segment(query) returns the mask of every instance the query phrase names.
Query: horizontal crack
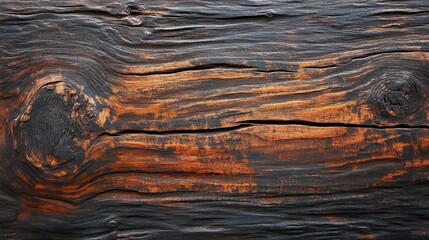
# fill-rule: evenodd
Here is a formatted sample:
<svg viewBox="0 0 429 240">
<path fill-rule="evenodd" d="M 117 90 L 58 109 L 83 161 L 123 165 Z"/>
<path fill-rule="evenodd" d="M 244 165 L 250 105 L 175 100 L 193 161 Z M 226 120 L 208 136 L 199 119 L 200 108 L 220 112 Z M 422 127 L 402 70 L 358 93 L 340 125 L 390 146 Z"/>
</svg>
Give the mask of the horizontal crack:
<svg viewBox="0 0 429 240">
<path fill-rule="evenodd" d="M 370 128 L 379 129 L 410 128 L 414 128 L 412 129 L 419 128 L 424 129 L 429 128 L 429 126 L 421 125 L 413 126 L 406 124 L 400 124 L 388 126 L 377 125 L 373 124 L 360 124 L 346 123 L 324 122 L 314 122 L 302 120 L 250 120 L 244 121 L 237 122 L 241 124 L 246 124 L 254 126 L 255 125 L 297 125 L 315 127 L 336 127 L 359 128 Z"/>
<path fill-rule="evenodd" d="M 359 124 L 345 123 L 323 122 L 315 122 L 300 120 L 250 120 L 246 121 L 241 121 L 236 123 L 240 124 L 235 126 L 229 127 L 218 128 L 204 129 L 194 129 L 172 130 L 161 131 L 151 130 L 124 130 L 116 132 L 106 132 L 98 136 L 119 136 L 129 134 L 139 134 L 162 135 L 187 134 L 209 134 L 224 133 L 259 125 L 280 125 L 287 126 L 291 125 L 300 126 L 314 127 L 325 128 L 340 127 L 347 128 L 360 128 L 383 129 L 429 129 L 429 126 L 422 125 L 414 126 L 409 125 L 405 124 L 400 124 L 388 126 L 384 126 L 371 124 Z"/>
<path fill-rule="evenodd" d="M 128 71 L 130 72 L 116 71 L 116 72 L 123 75 L 136 76 L 162 75 L 167 74 L 174 74 L 182 72 L 191 71 L 211 70 L 216 69 L 223 69 L 227 70 L 236 69 L 246 69 L 261 73 L 274 73 L 278 72 L 289 73 L 296 73 L 298 70 L 281 68 L 275 69 L 267 69 L 256 66 L 240 64 L 228 63 L 211 63 L 185 67 L 169 68 L 167 69 L 138 72 Z M 363 54 L 344 58 L 336 57 L 332 59 L 339 62 L 326 64 L 327 63 L 320 63 L 320 65 L 317 65 L 317 60 L 315 65 L 303 67 L 303 68 L 308 69 L 323 69 L 339 67 L 349 64 L 353 61 L 381 55 L 397 53 L 427 53 L 424 51 L 419 51 L 403 49 L 395 49 L 391 50 L 370 52 Z"/>
<path fill-rule="evenodd" d="M 158 75 L 167 74 L 171 74 L 189 71 L 207 70 L 212 69 L 217 69 L 221 68 L 226 69 L 255 69 L 256 71 L 256 68 L 249 66 L 242 65 L 236 64 L 230 64 L 224 63 L 226 64 L 207 64 L 194 66 L 186 67 L 174 68 L 161 70 L 157 70 L 138 73 L 139 72 L 117 72 L 123 75 L 138 76 Z"/>
<path fill-rule="evenodd" d="M 107 132 L 100 135 L 100 136 L 104 135 L 113 136 L 118 136 L 126 134 L 143 134 L 162 135 L 183 134 L 206 134 L 204 133 L 210 134 L 226 132 L 228 132 L 245 128 L 250 127 L 253 125 L 251 124 L 247 124 L 243 123 L 236 126 L 219 128 L 203 129 L 195 129 L 173 130 L 162 131 L 150 130 L 124 130 L 112 133 L 111 132 Z"/>
</svg>

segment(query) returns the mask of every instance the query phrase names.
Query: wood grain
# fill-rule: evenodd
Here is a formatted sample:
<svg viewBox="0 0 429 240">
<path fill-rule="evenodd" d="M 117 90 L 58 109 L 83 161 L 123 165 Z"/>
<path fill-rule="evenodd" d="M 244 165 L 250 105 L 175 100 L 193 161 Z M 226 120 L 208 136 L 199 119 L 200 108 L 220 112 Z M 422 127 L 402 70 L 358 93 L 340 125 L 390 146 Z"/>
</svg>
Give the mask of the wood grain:
<svg viewBox="0 0 429 240">
<path fill-rule="evenodd" d="M 0 9 L 0 239 L 303 239 L 429 239 L 429 103 L 429 2 L 423 0 L 397 1 L 274 1 L 247 0 L 243 1 L 103 1 L 23 1 L 1 0 Z"/>
</svg>

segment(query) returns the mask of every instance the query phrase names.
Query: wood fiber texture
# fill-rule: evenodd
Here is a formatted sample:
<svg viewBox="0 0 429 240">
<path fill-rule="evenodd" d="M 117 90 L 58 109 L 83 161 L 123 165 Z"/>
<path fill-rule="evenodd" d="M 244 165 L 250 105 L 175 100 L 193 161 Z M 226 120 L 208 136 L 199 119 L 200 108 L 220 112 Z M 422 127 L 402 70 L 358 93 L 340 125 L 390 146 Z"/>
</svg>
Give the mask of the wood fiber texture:
<svg viewBox="0 0 429 240">
<path fill-rule="evenodd" d="M 0 239 L 361 239 L 429 239 L 429 0 L 394 1 L 390 0 L 287 0 L 224 0 L 124 1 L 56 0 L 24 1 L 0 0 Z"/>
</svg>

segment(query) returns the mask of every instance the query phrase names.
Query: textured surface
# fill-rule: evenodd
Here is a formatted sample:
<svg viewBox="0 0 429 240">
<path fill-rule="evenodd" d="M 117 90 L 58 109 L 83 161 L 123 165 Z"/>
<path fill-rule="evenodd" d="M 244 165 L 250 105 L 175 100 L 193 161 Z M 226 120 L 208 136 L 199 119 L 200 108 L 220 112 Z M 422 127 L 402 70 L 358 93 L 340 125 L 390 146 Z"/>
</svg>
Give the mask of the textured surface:
<svg viewBox="0 0 429 240">
<path fill-rule="evenodd" d="M 173 239 L 178 238 L 265 239 L 429 239 L 429 8 L 427 0 L 394 1 L 266 1 L 254 0 L 232 1 L 118 1 L 0 1 L 0 239 Z"/>
</svg>

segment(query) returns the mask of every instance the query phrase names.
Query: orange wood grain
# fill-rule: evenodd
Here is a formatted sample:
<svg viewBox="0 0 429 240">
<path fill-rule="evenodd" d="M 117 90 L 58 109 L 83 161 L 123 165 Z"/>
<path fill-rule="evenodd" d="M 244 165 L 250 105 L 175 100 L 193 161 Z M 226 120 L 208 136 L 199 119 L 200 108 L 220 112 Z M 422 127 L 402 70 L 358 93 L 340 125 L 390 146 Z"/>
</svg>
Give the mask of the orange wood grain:
<svg viewBox="0 0 429 240">
<path fill-rule="evenodd" d="M 345 239 L 427 239 L 429 226 L 429 159 L 429 81 L 429 4 L 424 0 L 398 1 L 224 1 L 117 1 L 60 0 L 26 1 L 5 0 L 0 2 L 0 239 Z"/>
</svg>

